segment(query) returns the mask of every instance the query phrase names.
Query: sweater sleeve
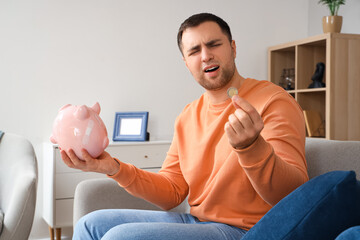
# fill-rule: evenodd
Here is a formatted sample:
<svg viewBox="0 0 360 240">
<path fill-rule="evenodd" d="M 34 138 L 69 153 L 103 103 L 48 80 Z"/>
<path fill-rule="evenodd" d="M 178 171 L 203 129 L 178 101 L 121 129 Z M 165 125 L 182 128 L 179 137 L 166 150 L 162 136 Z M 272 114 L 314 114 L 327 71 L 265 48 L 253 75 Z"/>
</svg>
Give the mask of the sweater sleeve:
<svg viewBox="0 0 360 240">
<path fill-rule="evenodd" d="M 237 152 L 240 164 L 245 171 L 252 185 L 259 195 L 270 205 L 274 205 L 293 190 L 308 180 L 307 169 L 305 158 L 305 126 L 303 114 L 300 107 L 294 99 L 286 93 L 281 93 L 272 97 L 265 106 L 260 114 L 264 122 L 264 128 L 258 138 L 252 145 L 245 149 L 239 150 L 234 150 Z"/>
<path fill-rule="evenodd" d="M 120 168 L 117 174 L 109 177 L 117 181 L 119 185 L 132 195 L 142 198 L 152 203 L 165 210 L 168 210 L 177 206 L 185 199 L 188 193 L 188 186 L 181 173 L 177 151 L 176 133 L 173 140 L 162 168 L 158 173 L 149 172 L 135 167 L 134 165 L 122 162 L 116 159 L 120 164 Z"/>
</svg>

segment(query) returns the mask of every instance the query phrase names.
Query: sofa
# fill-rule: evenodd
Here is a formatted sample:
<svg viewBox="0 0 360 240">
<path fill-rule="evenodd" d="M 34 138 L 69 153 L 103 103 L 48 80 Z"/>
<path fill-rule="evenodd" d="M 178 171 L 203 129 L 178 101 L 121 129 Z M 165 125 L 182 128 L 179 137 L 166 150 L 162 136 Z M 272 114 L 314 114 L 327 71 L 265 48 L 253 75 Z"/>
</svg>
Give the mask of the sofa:
<svg viewBox="0 0 360 240">
<path fill-rule="evenodd" d="M 278 203 L 250 230 L 245 239 L 290 239 L 334 239 L 345 230 L 360 224 L 360 188 L 359 182 L 356 178 L 356 174 L 360 177 L 360 141 L 340 141 L 317 138 L 307 138 L 305 149 L 310 181 L 301 186 Z M 88 213 L 100 209 L 138 209 L 159 210 L 159 208 L 141 199 L 132 196 L 111 179 L 91 179 L 79 183 L 75 191 L 73 219 L 74 227 L 79 218 Z M 185 199 L 182 204 L 170 211 L 189 212 L 189 207 Z M 270 226 L 273 233 L 268 235 Z M 360 233 L 359 229 L 355 229 Z"/>
<path fill-rule="evenodd" d="M 33 223 L 36 201 L 37 185 L 38 173 L 36 156 L 32 145 L 28 140 L 21 136 L 10 133 L 4 133 L 0 131 L 0 240 L 27 240 L 30 234 Z"/>
</svg>

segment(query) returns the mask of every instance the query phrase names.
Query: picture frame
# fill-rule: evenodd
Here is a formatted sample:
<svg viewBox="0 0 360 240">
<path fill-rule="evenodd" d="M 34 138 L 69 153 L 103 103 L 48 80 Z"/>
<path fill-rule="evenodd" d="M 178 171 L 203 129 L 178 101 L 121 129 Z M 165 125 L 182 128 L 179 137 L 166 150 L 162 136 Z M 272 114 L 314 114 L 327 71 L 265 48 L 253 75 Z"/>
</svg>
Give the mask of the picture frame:
<svg viewBox="0 0 360 240">
<path fill-rule="evenodd" d="M 147 131 L 148 121 L 149 112 L 116 112 L 115 117 L 113 137 L 113 141 L 145 141 L 149 140 L 149 135 Z"/>
</svg>

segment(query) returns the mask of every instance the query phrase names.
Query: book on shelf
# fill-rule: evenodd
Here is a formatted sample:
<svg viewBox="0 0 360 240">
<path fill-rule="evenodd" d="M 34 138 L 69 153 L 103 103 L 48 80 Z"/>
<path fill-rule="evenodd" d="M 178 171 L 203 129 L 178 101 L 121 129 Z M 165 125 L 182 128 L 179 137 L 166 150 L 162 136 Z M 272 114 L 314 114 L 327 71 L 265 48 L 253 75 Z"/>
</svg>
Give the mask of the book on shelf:
<svg viewBox="0 0 360 240">
<path fill-rule="evenodd" d="M 305 121 L 306 126 L 307 134 L 309 137 L 325 137 L 325 124 L 319 112 L 318 111 L 310 110 L 303 110 Z"/>
</svg>

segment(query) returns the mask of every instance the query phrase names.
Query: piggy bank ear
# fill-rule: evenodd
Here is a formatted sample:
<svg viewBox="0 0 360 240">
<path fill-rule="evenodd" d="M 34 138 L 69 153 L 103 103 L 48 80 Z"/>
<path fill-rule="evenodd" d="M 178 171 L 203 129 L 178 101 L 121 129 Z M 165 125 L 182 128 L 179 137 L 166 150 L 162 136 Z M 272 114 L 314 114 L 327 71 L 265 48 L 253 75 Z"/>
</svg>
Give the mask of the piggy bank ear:
<svg viewBox="0 0 360 240">
<path fill-rule="evenodd" d="M 67 104 L 63 106 L 58 110 L 61 111 L 70 106 L 71 106 L 71 104 Z"/>
<path fill-rule="evenodd" d="M 100 114 L 100 110 L 101 110 L 100 106 L 98 102 L 96 102 L 91 108 L 98 114 Z"/>
<path fill-rule="evenodd" d="M 82 120 L 87 119 L 90 115 L 86 106 L 84 105 L 81 106 L 76 110 L 74 114 L 76 118 Z"/>
</svg>

